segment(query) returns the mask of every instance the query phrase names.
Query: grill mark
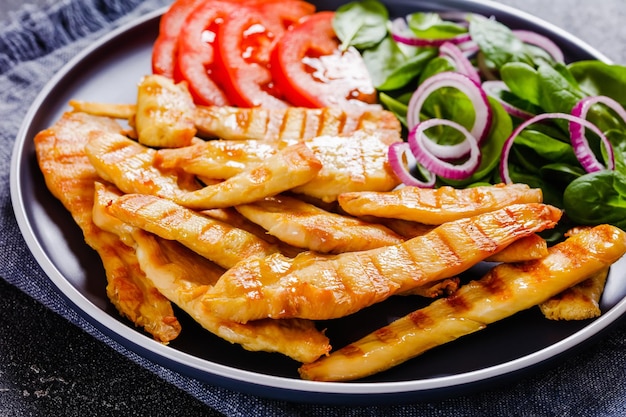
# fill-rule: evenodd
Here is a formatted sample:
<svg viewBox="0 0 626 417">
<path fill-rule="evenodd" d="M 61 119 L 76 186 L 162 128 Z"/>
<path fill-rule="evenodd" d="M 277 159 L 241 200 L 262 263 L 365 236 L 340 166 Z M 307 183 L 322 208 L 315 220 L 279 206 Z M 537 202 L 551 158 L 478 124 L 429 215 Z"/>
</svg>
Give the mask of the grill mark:
<svg viewBox="0 0 626 417">
<path fill-rule="evenodd" d="M 374 332 L 373 335 L 375 337 L 381 342 L 384 344 L 389 344 L 392 342 L 396 341 L 398 338 L 398 334 L 389 327 L 382 327 Z"/>
<path fill-rule="evenodd" d="M 398 245 L 389 246 L 378 252 L 373 262 L 383 278 L 395 284 L 399 288 L 408 283 L 419 285 L 424 281 L 424 270 L 419 265 L 412 253 L 406 248 L 406 242 Z M 396 252 L 393 260 L 400 259 L 406 259 L 411 265 L 411 271 L 404 270 L 402 276 L 390 276 L 380 265 L 375 259 L 380 258 L 383 263 L 389 258 L 389 254 L 393 251 Z"/>
<path fill-rule="evenodd" d="M 422 310 L 417 310 L 410 313 L 408 316 L 409 319 L 414 326 L 419 329 L 426 329 L 430 328 L 435 324 L 435 320 L 426 312 Z"/>
<path fill-rule="evenodd" d="M 387 298 L 391 293 L 392 291 L 397 289 L 399 285 L 383 275 L 378 265 L 370 254 L 366 254 L 366 257 L 362 256 L 358 258 L 370 285 L 374 290 L 376 301 L 380 301 L 383 298 Z"/>
<path fill-rule="evenodd" d="M 337 119 L 338 123 L 337 128 L 337 134 L 338 134 L 343 131 L 344 127 L 346 123 L 347 116 L 346 112 L 342 111 L 341 111 L 338 118 Z"/>
<path fill-rule="evenodd" d="M 493 253 L 497 250 L 499 246 L 497 242 L 492 238 L 488 232 L 486 232 L 480 224 L 476 222 L 467 221 L 462 227 L 463 231 L 466 235 L 474 244 L 477 249 L 484 252 Z"/>
<path fill-rule="evenodd" d="M 511 289 L 507 285 L 506 281 L 502 278 L 500 274 L 500 270 L 496 268 L 492 270 L 479 281 L 477 282 L 482 288 L 483 286 L 484 291 L 491 295 L 501 299 L 505 299 L 511 297 Z"/>
<path fill-rule="evenodd" d="M 528 230 L 525 223 L 517 219 L 517 213 L 509 207 L 506 207 L 502 210 L 497 211 L 493 217 L 500 227 L 504 229 L 507 229 L 512 236 L 519 237 L 527 234 Z M 521 218 L 525 213 L 519 213 Z"/>
<path fill-rule="evenodd" d="M 360 348 L 359 347 L 354 345 L 355 344 L 349 344 L 338 351 L 344 356 L 349 357 L 360 357 L 364 356 L 364 351 Z"/>
<path fill-rule="evenodd" d="M 441 258 L 443 258 L 446 266 L 456 266 L 461 264 L 463 260 L 459 255 L 452 244 L 449 239 L 448 233 L 440 228 L 436 228 L 429 236 L 433 236 L 438 239 L 433 239 L 433 244 L 435 251 L 439 253 Z"/>
<path fill-rule="evenodd" d="M 443 300 L 456 312 L 461 313 L 470 310 L 472 306 L 465 297 L 461 294 L 454 293 Z"/>
<path fill-rule="evenodd" d="M 154 200 L 152 201 L 147 201 L 140 206 L 134 208 L 138 213 L 147 219 L 154 218 L 150 222 L 167 231 L 169 233 L 173 229 L 180 227 L 180 225 L 184 225 L 189 218 L 188 211 L 179 210 L 175 207 L 169 207 L 161 201 Z M 156 216 L 150 214 L 150 210 L 155 210 Z"/>
</svg>

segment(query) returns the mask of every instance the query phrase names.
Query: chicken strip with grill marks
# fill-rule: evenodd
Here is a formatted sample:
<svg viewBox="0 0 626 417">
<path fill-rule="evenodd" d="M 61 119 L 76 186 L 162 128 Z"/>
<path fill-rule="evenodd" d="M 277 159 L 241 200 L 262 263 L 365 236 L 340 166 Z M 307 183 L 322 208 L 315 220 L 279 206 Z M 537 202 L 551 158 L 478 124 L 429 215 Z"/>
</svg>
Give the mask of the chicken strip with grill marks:
<svg viewBox="0 0 626 417">
<path fill-rule="evenodd" d="M 167 342 L 177 337 L 180 331 L 180 325 L 175 316 L 170 302 L 158 292 L 141 271 L 133 250 L 126 245 L 114 234 L 105 231 L 94 224 L 92 212 L 94 204 L 94 182 L 101 180 L 84 151 L 87 138 L 92 132 L 106 132 L 110 134 L 119 134 L 123 129 L 111 119 L 92 116 L 81 113 L 66 113 L 50 128 L 37 134 L 34 140 L 38 162 L 48 188 L 55 197 L 61 201 L 83 232 L 86 243 L 99 254 L 104 266 L 107 280 L 106 292 L 108 297 L 120 313 L 138 326 L 142 327 L 158 341 Z"/>
<path fill-rule="evenodd" d="M 196 130 L 193 119 L 195 108 L 194 102 L 185 82 L 176 84 L 170 79 L 161 75 L 151 74 L 142 78 L 138 86 L 135 126 L 137 133 L 138 141 L 143 145 L 155 147 L 178 147 L 190 145 L 195 136 Z"/>
<path fill-rule="evenodd" d="M 608 276 L 609 269 L 608 267 L 593 274 L 585 280 L 552 297 L 539 305 L 540 310 L 545 317 L 551 320 L 584 320 L 597 317 L 601 315 L 600 302 Z M 569 237 L 586 230 L 592 226 L 577 226 L 567 232 L 564 236 Z"/>
<path fill-rule="evenodd" d="M 270 234 L 291 245 L 302 248 L 324 253 L 337 253 L 371 249 L 378 247 L 402 243 L 404 239 L 382 225 L 367 223 L 358 219 L 329 212 L 293 197 L 283 196 L 277 196 L 268 198 L 246 205 L 236 206 L 237 211 L 251 221 L 260 225 Z"/>
<path fill-rule="evenodd" d="M 248 232 L 181 206 L 169 200 L 150 195 L 136 194 L 126 194 L 109 202 L 108 212 L 124 222 L 131 225 L 155 234 L 165 239 L 176 240 L 191 249 L 224 268 L 229 268 L 243 260 L 254 257 L 264 257 L 278 251 L 277 247 L 258 237 Z"/>
<path fill-rule="evenodd" d="M 437 189 L 428 189 L 408 186 L 389 192 L 375 192 L 345 193 L 339 196 L 338 201 L 343 210 L 354 216 L 372 216 L 401 219 L 436 225 L 498 209 L 513 204 L 542 202 L 542 191 L 538 189 L 532 189 L 526 184 L 502 184 L 494 186 L 486 186 L 461 189 L 444 186 Z"/>
<path fill-rule="evenodd" d="M 200 188 L 193 175 L 187 174 L 181 171 L 169 170 L 160 170 L 154 164 L 156 150 L 142 145 L 118 133 L 98 131 L 92 132 L 85 147 L 85 151 L 91 164 L 101 178 L 116 185 L 120 190 L 126 193 L 135 193 L 150 194 L 171 199 L 185 191 L 196 190 Z"/>
<path fill-rule="evenodd" d="M 206 186 L 199 190 L 180 193 L 172 199 L 185 207 L 201 210 L 229 207 L 253 202 L 269 196 L 275 195 L 306 183 L 314 179 L 322 167 L 320 162 L 309 148 L 303 142 L 285 148 L 254 167 L 220 183 Z"/>
<path fill-rule="evenodd" d="M 572 237 L 550 248 L 547 256 L 541 259 L 517 264 L 501 264 L 495 267 L 482 278 L 462 286 L 450 297 L 437 300 L 425 308 L 416 311 L 313 363 L 304 365 L 298 370 L 304 379 L 323 381 L 343 381 L 357 379 L 383 371 L 421 354 L 429 349 L 482 329 L 492 323 L 534 306 L 587 278 L 591 274 L 603 270 L 623 256 L 626 251 L 626 233 L 615 227 L 607 225 L 601 225 Z"/>
<path fill-rule="evenodd" d="M 322 108 L 318 109 L 294 107 L 284 109 L 242 108 L 223 106 L 197 106 L 188 116 L 192 118 L 199 134 L 207 138 L 219 138 L 233 140 L 257 139 L 266 141 L 285 140 L 300 140 L 325 135 L 347 135 L 359 130 L 372 132 L 385 130 L 399 134 L 401 130 L 400 122 L 393 113 L 373 106 L 361 109 L 346 110 L 337 108 Z M 110 104 L 75 100 L 71 100 L 70 105 L 77 111 L 116 118 L 133 120 L 138 107 L 133 104 Z"/>
<path fill-rule="evenodd" d="M 202 303 L 202 294 L 216 282 L 223 270 L 177 242 L 163 239 L 139 230 L 132 235 L 136 242 L 137 255 L 142 268 L 160 291 L 197 321 L 205 329 L 230 342 L 240 344 L 245 350 L 276 352 L 286 355 L 302 363 L 309 363 L 330 351 L 329 340 L 324 334 L 316 329 L 314 322 L 300 319 L 275 320 L 269 319 L 254 321 L 243 324 L 215 317 Z"/>
<path fill-rule="evenodd" d="M 387 160 L 387 150 L 389 145 L 402 139 L 398 134 L 385 131 L 373 132 L 357 131 L 347 136 L 324 135 L 303 141 L 322 163 L 322 169 L 312 180 L 294 189 L 294 191 L 326 202 L 336 201 L 338 195 L 342 193 L 370 190 L 375 191 L 389 191 L 401 183 L 392 171 Z M 178 149 L 162 149 L 157 152 L 156 165 L 162 168 L 179 168 L 191 174 L 211 178 L 229 178 L 251 169 L 286 147 L 292 145 L 293 141 L 276 141 L 271 143 L 256 140 L 236 141 L 214 140 Z"/>
<path fill-rule="evenodd" d="M 248 350 L 278 352 L 304 363 L 310 362 L 327 353 L 330 348 L 328 339 L 316 329 L 313 322 L 299 319 L 275 320 L 269 319 L 243 324 L 216 318 L 208 312 L 199 298 L 208 288 L 213 285 L 224 272 L 223 268 L 177 242 L 163 239 L 123 222 L 109 213 L 108 208 L 110 203 L 121 196 L 119 190 L 96 182 L 96 202 L 94 206 L 94 220 L 103 229 L 115 234 L 127 245 L 135 250 L 139 266 L 151 283 L 167 298 L 189 314 L 207 330 L 232 343 L 236 343 Z"/>
<path fill-rule="evenodd" d="M 208 137 L 238 140 L 245 139 L 274 140 L 302 140 L 324 135 L 347 135 L 359 130 L 365 130 L 371 132 L 385 130 L 401 133 L 401 126 L 399 120 L 390 112 L 377 107 L 369 107 L 362 109 L 350 111 L 337 108 L 327 108 L 315 109 L 296 107 L 292 107 L 285 109 L 239 108 L 223 106 L 202 107 L 198 106 L 195 113 L 195 123 L 201 136 Z"/>
<path fill-rule="evenodd" d="M 270 317 L 275 318 L 296 317 L 314 319 L 330 319 L 347 315 L 399 293 L 404 293 L 418 286 L 455 276 L 521 238 L 554 226 L 561 216 L 561 210 L 543 204 L 520 204 L 470 218 L 445 223 L 423 236 L 409 240 L 401 244 L 364 251 L 322 256 L 311 253 L 303 253 L 292 259 L 279 255 L 246 260 L 227 271 L 207 294 L 204 301 L 214 314 L 239 322 Z"/>
<path fill-rule="evenodd" d="M 227 179 L 239 174 L 259 164 L 268 158 L 274 155 L 281 149 L 285 147 L 290 143 L 280 141 L 272 142 L 253 140 L 208 140 L 189 146 L 173 149 L 161 149 L 157 151 L 155 162 L 157 167 L 165 169 L 181 169 L 188 173 L 208 178 L 221 179 Z"/>
</svg>

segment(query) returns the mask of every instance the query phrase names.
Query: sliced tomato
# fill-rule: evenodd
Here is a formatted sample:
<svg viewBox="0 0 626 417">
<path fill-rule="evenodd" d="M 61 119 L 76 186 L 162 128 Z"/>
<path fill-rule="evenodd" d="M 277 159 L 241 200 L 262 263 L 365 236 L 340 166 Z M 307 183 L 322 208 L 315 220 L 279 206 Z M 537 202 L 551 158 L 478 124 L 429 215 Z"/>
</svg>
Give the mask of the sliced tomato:
<svg viewBox="0 0 626 417">
<path fill-rule="evenodd" d="M 288 107 L 289 103 L 283 100 L 281 92 L 275 87 L 269 66 L 272 50 L 287 28 L 304 16 L 311 14 L 315 11 L 315 6 L 304 1 L 294 0 L 262 1 L 252 10 L 242 8 L 225 19 L 219 30 L 218 37 L 220 79 L 224 82 L 224 88 L 235 105 L 246 107 L 262 106 L 269 108 L 281 108 Z"/>
<path fill-rule="evenodd" d="M 159 34 L 153 46 L 152 57 L 152 69 L 153 73 L 173 78 L 174 72 L 174 65 L 177 53 L 177 44 L 178 36 L 185 21 L 189 15 L 203 0 L 176 0 L 162 16 L 160 21 L 159 30 Z"/>
<path fill-rule="evenodd" d="M 298 106 L 315 107 L 345 106 L 357 102 L 376 103 L 376 93 L 370 77 L 359 53 L 352 48 L 341 52 L 332 24 L 334 12 L 325 11 L 316 13 L 304 19 L 284 34 L 274 49 L 272 56 L 272 71 L 275 83 L 291 103 Z"/>
<path fill-rule="evenodd" d="M 242 3 L 225 0 L 206 0 L 198 5 L 188 16 L 183 25 L 179 34 L 177 43 L 178 53 L 175 61 L 173 78 L 177 82 L 186 81 L 190 92 L 197 104 L 206 105 L 229 105 L 230 101 L 224 91 L 217 84 L 215 78 L 215 71 L 216 39 L 219 28 L 228 15 L 236 13 L 238 9 L 244 7 Z"/>
</svg>

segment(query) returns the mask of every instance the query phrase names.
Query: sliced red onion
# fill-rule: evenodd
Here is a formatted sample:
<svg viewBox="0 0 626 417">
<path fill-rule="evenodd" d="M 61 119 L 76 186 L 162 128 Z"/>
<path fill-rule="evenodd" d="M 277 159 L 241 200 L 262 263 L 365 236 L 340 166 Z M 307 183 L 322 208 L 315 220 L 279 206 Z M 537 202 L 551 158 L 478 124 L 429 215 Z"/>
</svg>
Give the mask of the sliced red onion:
<svg viewBox="0 0 626 417">
<path fill-rule="evenodd" d="M 486 94 L 494 99 L 499 102 L 507 113 L 520 119 L 525 120 L 529 119 L 534 116 L 534 114 L 519 108 L 505 101 L 500 97 L 499 92 L 502 91 L 510 91 L 505 82 L 500 80 L 489 80 L 482 83 L 482 87 Z"/>
<path fill-rule="evenodd" d="M 560 113 L 543 113 L 523 122 L 518 126 L 504 143 L 501 155 L 500 167 L 500 174 L 501 178 L 504 183 L 512 183 L 509 173 L 508 166 L 508 161 L 511 149 L 515 139 L 521 132 L 529 126 L 535 123 L 550 119 L 563 119 L 575 124 L 580 124 L 589 129 L 599 136 L 602 142 L 606 148 L 609 159 L 606 168 L 598 161 L 590 148 L 588 143 L 583 133 L 580 137 L 571 138 L 575 154 L 585 171 L 590 172 L 594 172 L 606 169 L 612 170 L 615 166 L 613 151 L 611 144 L 601 130 L 595 125 L 585 119 L 570 114 Z"/>
<path fill-rule="evenodd" d="M 424 174 L 428 177 L 426 181 L 422 181 L 415 177 L 411 173 L 411 169 L 416 169 L 417 163 L 411 151 L 408 143 L 404 142 L 397 142 L 388 147 L 388 160 L 395 174 L 403 184 L 423 188 L 431 188 L 435 186 L 436 176 L 429 171 Z"/>
<path fill-rule="evenodd" d="M 471 39 L 470 33 L 465 33 L 449 38 L 427 39 L 423 38 L 419 38 L 412 32 L 408 26 L 405 18 L 399 17 L 391 21 L 391 34 L 393 39 L 397 42 L 412 46 L 421 47 L 438 47 L 446 42 L 450 42 L 456 44 L 465 42 Z"/>
<path fill-rule="evenodd" d="M 543 35 L 533 31 L 523 30 L 512 30 L 513 34 L 520 40 L 525 43 L 533 45 L 538 47 L 542 49 L 548 53 L 555 61 L 560 63 L 564 63 L 564 55 L 560 47 L 551 40 Z"/>
<path fill-rule="evenodd" d="M 604 104 L 616 112 L 626 124 L 626 111 L 619 103 L 607 96 L 594 96 L 584 98 L 577 103 L 572 110 L 572 116 L 586 120 L 587 113 L 591 106 L 598 103 Z M 588 149 L 589 145 L 585 135 L 585 125 L 574 121 L 570 121 L 569 129 L 573 146 L 583 149 Z M 612 145 L 603 133 L 602 135 L 598 135 L 607 152 L 608 161 L 606 169 L 614 169 L 614 154 Z M 594 156 L 590 166 L 596 172 L 605 168 L 596 160 Z M 596 134 L 598 133 L 592 129 Z"/>
<path fill-rule="evenodd" d="M 466 128 L 456 122 L 444 119 L 429 119 L 416 125 L 409 131 L 408 138 L 408 142 L 410 149 L 418 163 L 431 172 L 441 177 L 449 179 L 458 180 L 466 179 L 474 173 L 480 164 L 481 156 L 480 149 L 475 138 Z M 461 132 L 465 138 L 464 142 L 469 146 L 469 155 L 463 163 L 455 164 L 445 161 L 435 155 L 432 151 L 432 147 L 433 141 L 426 135 L 425 131 L 433 127 L 442 125 L 453 128 Z"/>
<path fill-rule="evenodd" d="M 423 104 L 430 94 L 439 89 L 445 87 L 452 87 L 457 89 L 464 93 L 472 102 L 475 112 L 475 118 L 474 123 L 470 131 L 473 137 L 478 140 L 479 146 L 489 133 L 492 121 L 492 110 L 489 104 L 486 94 L 478 83 L 475 82 L 465 75 L 454 72 L 443 72 L 434 75 L 426 79 L 417 89 L 413 94 L 408 105 L 407 120 L 408 128 L 411 129 L 420 122 L 420 114 Z"/>
<path fill-rule="evenodd" d="M 450 42 L 444 42 L 439 49 L 439 56 L 445 56 L 450 58 L 453 62 L 458 72 L 464 74 L 473 81 L 480 84 L 481 80 L 477 71 L 462 50 L 456 45 Z"/>
<path fill-rule="evenodd" d="M 616 112 L 624 121 L 626 124 L 626 111 L 620 103 L 609 97 L 605 96 L 592 96 L 584 98 L 577 103 L 572 110 L 572 115 L 585 119 L 589 110 L 592 105 L 599 103 L 604 104 Z M 584 127 L 580 126 L 579 127 L 584 133 Z M 571 132 L 573 127 L 570 123 L 570 130 Z"/>
</svg>

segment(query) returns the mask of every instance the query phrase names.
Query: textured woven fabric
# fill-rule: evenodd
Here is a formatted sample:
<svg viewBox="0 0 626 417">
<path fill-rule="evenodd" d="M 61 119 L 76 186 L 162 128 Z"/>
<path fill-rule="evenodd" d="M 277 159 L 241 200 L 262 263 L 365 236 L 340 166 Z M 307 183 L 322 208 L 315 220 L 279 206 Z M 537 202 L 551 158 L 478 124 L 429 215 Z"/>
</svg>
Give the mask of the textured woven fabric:
<svg viewBox="0 0 626 417">
<path fill-rule="evenodd" d="M 0 189 L 1 218 L 0 223 L 0 276 L 26 293 L 95 337 L 176 386 L 190 393 L 213 409 L 230 416 L 281 416 L 286 415 L 317 416 L 450 416 L 497 416 L 526 415 L 567 416 L 571 415 L 604 416 L 626 415 L 626 329 L 623 324 L 597 343 L 551 368 L 502 387 L 445 400 L 398 406 L 370 407 L 340 407 L 297 404 L 254 397 L 188 378 L 138 356 L 105 336 L 70 308 L 48 280 L 29 252 L 22 238 L 14 217 L 10 199 L 9 180 L 12 148 L 21 123 L 27 112 L 29 105 L 51 77 L 69 58 L 113 28 L 167 4 L 168 0 L 62 0 L 46 11 L 26 5 L 20 12 L 7 17 L 7 23 L 0 28 Z"/>
</svg>

